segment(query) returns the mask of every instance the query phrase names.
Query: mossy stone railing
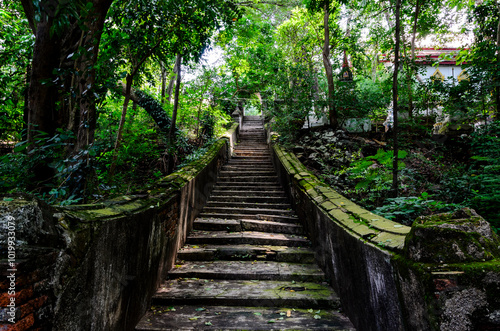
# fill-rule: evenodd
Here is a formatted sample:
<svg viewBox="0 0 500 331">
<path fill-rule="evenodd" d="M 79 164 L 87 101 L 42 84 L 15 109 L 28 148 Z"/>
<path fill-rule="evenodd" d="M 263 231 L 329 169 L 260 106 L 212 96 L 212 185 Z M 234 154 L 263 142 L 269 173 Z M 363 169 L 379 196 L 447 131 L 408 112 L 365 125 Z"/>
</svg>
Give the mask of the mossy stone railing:
<svg viewBox="0 0 500 331">
<path fill-rule="evenodd" d="M 18 199 L 0 204 L 0 220 L 4 217 L 15 218 L 19 240 L 26 238 L 26 245 L 20 244 L 16 247 L 18 255 L 23 260 L 18 264 L 17 279 L 33 279 L 33 283 L 19 283 L 17 290 L 30 295 L 19 296 L 18 307 L 28 305 L 36 308 L 30 313 L 17 316 L 18 324 L 62 330 L 133 330 L 144 312 L 149 308 L 150 299 L 168 271 L 173 266 L 178 249 L 183 245 L 195 219 L 209 196 L 221 167 L 229 158 L 238 134 L 238 124 L 234 124 L 224 137 L 213 144 L 204 156 L 154 184 L 144 194 L 124 195 L 98 204 L 57 207 L 47 206 L 33 199 Z"/>
<path fill-rule="evenodd" d="M 444 330 L 451 331 L 496 328 L 500 329 L 500 256 L 491 259 L 491 254 L 484 253 L 491 260 L 471 262 L 465 260 L 461 263 L 427 263 L 416 259 L 420 253 L 409 248 L 412 242 L 420 243 L 414 236 L 421 232 L 416 224 L 410 228 L 383 218 L 364 209 L 339 194 L 318 180 L 295 156 L 278 145 L 273 145 L 273 159 L 278 175 L 290 198 L 313 244 L 316 258 L 341 300 L 343 309 L 358 330 Z M 469 256 L 460 252 L 465 248 L 474 250 L 482 244 L 492 241 L 482 234 L 489 232 L 483 228 L 474 234 L 476 245 L 454 244 L 455 234 L 450 242 L 438 236 L 428 236 L 440 242 L 443 247 L 439 251 L 455 249 L 454 256 Z M 470 238 L 470 234 L 466 233 L 461 237 Z M 454 223 L 448 233 L 453 233 Z M 499 240 L 492 234 L 492 240 Z M 442 229 L 430 233 L 440 233 Z"/>
<path fill-rule="evenodd" d="M 374 244 L 390 250 L 397 251 L 403 249 L 406 235 L 410 232 L 410 227 L 394 222 L 368 211 L 344 197 L 327 185 L 323 183 L 306 168 L 297 158 L 293 153 L 289 153 L 279 146 L 275 145 L 274 150 L 287 172 L 289 177 L 293 177 L 298 186 L 308 197 L 312 201 L 322 210 L 347 230 L 362 239 Z"/>
</svg>

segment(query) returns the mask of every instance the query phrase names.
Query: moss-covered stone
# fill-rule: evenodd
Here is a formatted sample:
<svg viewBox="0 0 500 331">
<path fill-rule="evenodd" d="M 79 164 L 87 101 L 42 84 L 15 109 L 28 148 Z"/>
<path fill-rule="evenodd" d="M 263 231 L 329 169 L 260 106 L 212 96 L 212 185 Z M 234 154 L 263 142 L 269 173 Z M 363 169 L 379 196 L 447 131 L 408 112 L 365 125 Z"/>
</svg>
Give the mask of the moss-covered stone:
<svg viewBox="0 0 500 331">
<path fill-rule="evenodd" d="M 440 214 L 423 217 L 419 217 L 414 223 L 408 236 L 405 245 L 405 256 L 415 261 L 429 263 L 453 263 L 479 261 L 485 261 L 500 257 L 500 239 L 492 230 L 490 224 L 474 211 L 467 208 L 465 208 L 454 213 Z"/>
</svg>

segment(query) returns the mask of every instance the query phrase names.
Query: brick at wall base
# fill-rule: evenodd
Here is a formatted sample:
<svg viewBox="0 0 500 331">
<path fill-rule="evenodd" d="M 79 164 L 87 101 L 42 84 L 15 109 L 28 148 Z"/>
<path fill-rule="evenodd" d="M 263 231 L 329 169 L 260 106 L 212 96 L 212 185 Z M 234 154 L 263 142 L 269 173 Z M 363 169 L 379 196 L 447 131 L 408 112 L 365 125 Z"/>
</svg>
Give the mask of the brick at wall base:
<svg viewBox="0 0 500 331">
<path fill-rule="evenodd" d="M 24 331 L 29 329 L 34 325 L 35 319 L 33 314 L 31 314 L 20 320 L 14 324 L 0 324 L 0 331 Z"/>
</svg>

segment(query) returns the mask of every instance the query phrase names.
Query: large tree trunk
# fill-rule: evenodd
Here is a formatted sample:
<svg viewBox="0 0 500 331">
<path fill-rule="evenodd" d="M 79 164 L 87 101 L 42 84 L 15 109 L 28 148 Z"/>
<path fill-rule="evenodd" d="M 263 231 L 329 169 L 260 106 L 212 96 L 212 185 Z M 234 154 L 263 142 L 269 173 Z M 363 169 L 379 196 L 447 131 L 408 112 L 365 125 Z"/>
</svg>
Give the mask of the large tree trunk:
<svg viewBox="0 0 500 331">
<path fill-rule="evenodd" d="M 394 143 L 393 149 L 394 153 L 393 162 L 393 181 L 392 185 L 393 197 L 397 198 L 398 194 L 398 155 L 399 151 L 398 140 L 398 82 L 399 60 L 400 38 L 400 14 L 401 0 L 396 0 L 395 19 L 396 20 L 395 27 L 395 51 L 393 81 L 393 116 L 394 120 L 393 131 L 393 139 Z"/>
<path fill-rule="evenodd" d="M 329 19 L 329 3 L 327 0 L 324 5 L 324 44 L 322 56 L 323 56 L 323 62 L 327 78 L 328 88 L 328 102 L 329 114 L 330 126 L 333 128 L 337 128 L 338 124 L 338 118 L 336 109 L 334 103 L 334 99 L 335 87 L 333 77 L 333 71 L 332 66 L 330 60 L 330 42 Z"/>
<path fill-rule="evenodd" d="M 43 0 L 39 3 L 42 11 L 39 22 L 35 20 L 36 11 L 31 0 L 21 0 L 26 15 L 36 37 L 33 58 L 27 108 L 28 116 L 28 139 L 33 142 L 34 130 L 41 130 L 51 135 L 55 134 L 58 128 L 71 130 L 76 136 L 75 144 L 69 148 L 69 152 L 74 154 L 93 142 L 96 123 L 95 97 L 93 92 L 95 80 L 95 71 L 93 67 L 97 60 L 99 45 L 104 21 L 112 0 L 92 0 L 93 9 L 81 22 L 77 21 L 85 15 L 83 11 L 79 12 L 80 18 L 70 17 L 70 24 L 63 30 L 53 27 L 58 15 L 64 15 L 55 13 L 63 6 L 69 6 L 67 2 L 58 3 L 50 0 Z M 78 57 L 72 57 L 80 46 L 89 51 Z M 80 27 L 82 23 L 87 27 L 85 32 Z M 59 75 L 54 73 L 63 72 Z"/>
<path fill-rule="evenodd" d="M 25 109 L 27 121 L 27 140 L 33 144 L 38 130 L 47 133 L 49 137 L 56 135 L 57 129 L 71 130 L 76 138 L 73 144 L 67 145 L 67 153 L 74 157 L 87 157 L 82 153 L 77 153 L 82 149 L 93 142 L 96 123 L 96 113 L 94 92 L 95 74 L 94 65 L 97 59 L 100 40 L 105 18 L 109 8 L 113 0 L 89 0 L 93 5 L 91 12 L 85 13 L 83 7 L 75 6 L 73 2 L 64 1 L 42 0 L 38 2 L 39 9 L 34 8 L 34 2 L 30 0 L 20 0 L 31 28 L 35 36 L 35 40 L 30 81 Z M 37 183 L 49 183 L 55 173 L 47 165 L 37 164 L 31 169 L 34 174 L 33 182 L 36 188 Z M 64 6 L 73 6 L 79 12 L 74 16 L 70 15 Z M 87 51 L 77 57 L 72 55 L 78 53 L 80 46 Z M 73 178 L 67 178 L 71 185 L 79 188 L 79 183 L 74 182 Z M 67 25 L 59 23 L 62 15 L 66 15 Z M 29 149 L 34 148 L 31 143 Z"/>
</svg>

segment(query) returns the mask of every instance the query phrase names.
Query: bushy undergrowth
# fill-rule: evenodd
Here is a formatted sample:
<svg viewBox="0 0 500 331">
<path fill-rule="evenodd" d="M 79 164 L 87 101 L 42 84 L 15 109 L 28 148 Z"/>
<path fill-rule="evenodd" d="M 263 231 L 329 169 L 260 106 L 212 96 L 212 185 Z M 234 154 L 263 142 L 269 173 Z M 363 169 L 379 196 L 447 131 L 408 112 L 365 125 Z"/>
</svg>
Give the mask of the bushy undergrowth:
<svg viewBox="0 0 500 331">
<path fill-rule="evenodd" d="M 20 142 L 13 153 L 0 157 L 0 193 L 32 193 L 52 204 L 64 205 L 81 202 L 95 202 L 111 196 L 141 191 L 161 177 L 167 175 L 168 150 L 167 137 L 170 113 L 161 110 L 154 99 L 148 96 L 147 103 L 156 105 L 154 117 L 140 107 L 129 107 L 122 138 L 122 143 L 119 151 L 114 151 L 116 136 L 121 113 L 122 99 L 109 98 L 106 103 L 99 111 L 100 115 L 95 133 L 95 142 L 77 154 L 68 156 L 67 147 L 74 143 L 73 133 L 60 130 L 53 138 L 42 132 L 38 133 L 32 146 L 28 146 L 27 142 Z M 179 120 L 175 148 L 172 152 L 176 166 L 183 165 L 203 155 L 207 146 L 214 142 L 214 137 L 222 133 L 230 118 L 226 115 L 221 115 L 218 108 L 202 109 L 198 128 L 197 121 L 187 121 Z M 50 179 L 45 182 L 33 182 L 38 172 L 46 172 Z M 115 175 L 111 177 L 110 168 L 115 152 L 117 156 Z M 160 128 L 157 123 L 159 117 L 165 125 Z M 190 109 L 183 109 L 179 113 L 188 114 Z"/>
<path fill-rule="evenodd" d="M 330 130 L 310 133 L 298 141 L 294 149 L 302 161 L 312 169 L 320 178 L 342 194 L 376 213 L 399 222 L 409 225 L 419 216 L 453 211 L 464 206 L 473 208 L 496 228 L 500 228 L 500 123 L 496 121 L 467 137 L 459 137 L 442 141 L 434 141 L 425 135 L 425 130 L 418 130 L 424 134 L 417 135 L 414 131 L 402 132 L 402 149 L 400 153 L 399 174 L 400 189 L 398 198 L 391 198 L 392 172 L 392 152 L 389 145 L 376 147 L 373 141 L 365 140 L 353 134 L 337 133 L 331 142 L 324 138 L 332 135 Z"/>
<path fill-rule="evenodd" d="M 498 229 L 500 229 L 500 121 L 498 119 L 489 125 L 483 127 L 472 135 L 472 166 L 470 170 L 470 176 L 472 180 L 472 196 L 469 201 L 469 204 L 490 221 Z"/>
</svg>

